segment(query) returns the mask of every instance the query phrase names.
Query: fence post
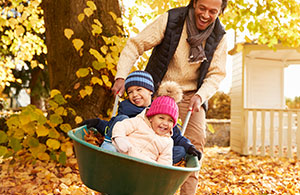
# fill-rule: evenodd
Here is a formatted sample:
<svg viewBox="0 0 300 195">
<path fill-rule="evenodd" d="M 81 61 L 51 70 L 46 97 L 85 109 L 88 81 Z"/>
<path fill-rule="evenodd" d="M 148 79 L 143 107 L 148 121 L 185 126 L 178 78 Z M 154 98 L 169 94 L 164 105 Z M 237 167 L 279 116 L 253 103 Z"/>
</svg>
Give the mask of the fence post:
<svg viewBox="0 0 300 195">
<path fill-rule="evenodd" d="M 278 134 L 279 142 L 279 157 L 282 157 L 283 155 L 283 112 L 281 109 L 279 112 L 279 136 Z"/>
<path fill-rule="evenodd" d="M 271 110 L 270 113 L 270 154 L 273 158 L 274 156 L 274 110 Z"/>
<path fill-rule="evenodd" d="M 261 155 L 264 156 L 265 156 L 265 111 L 261 111 Z"/>
<path fill-rule="evenodd" d="M 257 118 L 257 111 L 255 110 L 253 110 L 253 148 L 252 146 L 253 155 L 256 155 L 257 153 L 256 143 L 257 141 L 256 139 L 257 135 L 256 137 L 257 131 L 257 126 L 256 122 Z"/>
<path fill-rule="evenodd" d="M 297 150 L 297 157 L 299 161 L 300 157 L 300 111 L 298 111 L 297 114 L 297 131 L 296 135 L 297 137 L 296 136 Z"/>
<path fill-rule="evenodd" d="M 288 111 L 288 124 L 287 139 L 287 156 L 288 158 L 292 158 L 292 111 Z"/>
<path fill-rule="evenodd" d="M 249 110 L 244 110 L 244 133 L 243 137 L 244 141 L 243 148 L 243 153 L 247 155 L 249 154 L 249 150 L 248 141 L 249 137 L 248 122 L 249 122 L 248 117 Z"/>
</svg>

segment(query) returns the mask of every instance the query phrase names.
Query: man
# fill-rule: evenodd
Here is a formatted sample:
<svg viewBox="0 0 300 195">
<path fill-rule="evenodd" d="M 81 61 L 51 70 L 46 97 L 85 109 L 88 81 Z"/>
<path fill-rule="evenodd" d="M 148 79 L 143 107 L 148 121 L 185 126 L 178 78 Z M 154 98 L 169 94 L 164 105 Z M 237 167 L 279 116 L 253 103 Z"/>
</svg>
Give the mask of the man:
<svg viewBox="0 0 300 195">
<path fill-rule="evenodd" d="M 154 48 L 148 63 L 146 69 L 153 77 L 156 90 L 162 81 L 175 81 L 180 84 L 184 93 L 183 100 L 179 104 L 180 118 L 184 120 L 189 110 L 193 112 L 186 130 L 185 135 L 199 150 L 203 152 L 205 143 L 205 114 L 207 107 L 207 101 L 217 90 L 221 81 L 223 80 L 226 74 L 225 69 L 226 64 L 227 46 L 225 32 L 218 18 L 227 6 L 227 0 L 191 0 L 188 6 L 172 9 L 160 16 L 135 37 L 130 38 L 127 43 L 121 54 L 117 69 L 116 79 L 112 90 L 115 95 L 118 91 L 122 95 L 124 91 L 124 80 L 140 55 L 145 51 Z M 181 187 L 180 195 L 191 195 L 196 193 L 198 181 L 198 172 L 192 174 Z"/>
</svg>

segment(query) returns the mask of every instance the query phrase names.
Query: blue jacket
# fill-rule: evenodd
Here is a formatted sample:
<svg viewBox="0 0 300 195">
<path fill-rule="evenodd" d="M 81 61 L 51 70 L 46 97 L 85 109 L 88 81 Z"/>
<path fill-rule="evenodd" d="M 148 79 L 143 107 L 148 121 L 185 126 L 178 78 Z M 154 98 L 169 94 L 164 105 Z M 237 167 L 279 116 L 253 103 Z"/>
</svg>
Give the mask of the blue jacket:
<svg viewBox="0 0 300 195">
<path fill-rule="evenodd" d="M 118 111 L 118 115 L 127 115 L 129 118 L 134 117 L 140 113 L 146 108 L 144 107 L 139 107 L 133 104 L 128 100 L 126 99 L 119 104 Z M 173 129 L 173 133 L 172 138 L 174 142 L 174 146 L 183 146 L 185 149 L 186 152 L 192 144 L 191 144 L 190 140 L 183 136 L 182 135 L 178 125 L 176 125 Z M 112 117 L 110 121 L 106 121 L 99 119 L 98 125 L 96 127 L 98 130 L 99 131 L 100 129 L 104 131 L 106 127 L 106 126 L 110 126 L 110 125 L 113 121 L 115 117 Z"/>
</svg>

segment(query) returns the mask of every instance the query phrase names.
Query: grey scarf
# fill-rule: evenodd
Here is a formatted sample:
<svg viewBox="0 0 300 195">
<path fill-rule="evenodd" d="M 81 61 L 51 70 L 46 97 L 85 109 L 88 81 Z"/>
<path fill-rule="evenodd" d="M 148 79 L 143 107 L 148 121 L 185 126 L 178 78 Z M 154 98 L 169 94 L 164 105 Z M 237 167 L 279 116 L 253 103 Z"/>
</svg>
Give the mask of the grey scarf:
<svg viewBox="0 0 300 195">
<path fill-rule="evenodd" d="M 194 8 L 190 7 L 188 12 L 187 23 L 187 32 L 188 36 L 187 41 L 190 45 L 190 51 L 189 62 L 198 62 L 198 61 L 202 62 L 205 60 L 207 60 L 202 43 L 209 37 L 212 32 L 214 28 L 215 22 L 214 22 L 209 26 L 205 30 L 201 31 L 197 29 L 195 21 Z"/>
</svg>

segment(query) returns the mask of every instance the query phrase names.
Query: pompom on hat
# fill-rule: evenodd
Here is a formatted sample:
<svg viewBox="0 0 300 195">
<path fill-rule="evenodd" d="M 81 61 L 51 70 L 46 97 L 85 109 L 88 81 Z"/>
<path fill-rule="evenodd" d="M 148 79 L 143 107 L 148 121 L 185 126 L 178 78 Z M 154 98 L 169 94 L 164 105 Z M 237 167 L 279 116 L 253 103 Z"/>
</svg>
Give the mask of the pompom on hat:
<svg viewBox="0 0 300 195">
<path fill-rule="evenodd" d="M 152 76 L 148 72 L 144 71 L 135 71 L 131 73 L 130 73 L 126 79 L 125 82 L 125 89 L 127 93 L 128 88 L 132 86 L 138 86 L 143 87 L 153 92 L 154 92 L 154 84 Z"/>
<path fill-rule="evenodd" d="M 166 114 L 170 116 L 171 116 L 174 121 L 174 123 L 173 127 L 176 125 L 179 113 L 178 111 L 178 107 L 177 103 L 181 101 L 183 93 L 181 88 L 176 82 L 172 81 L 168 81 L 161 84 L 158 90 L 158 96 L 152 103 L 149 109 L 146 114 L 147 118 L 148 117 L 158 114 Z"/>
</svg>

